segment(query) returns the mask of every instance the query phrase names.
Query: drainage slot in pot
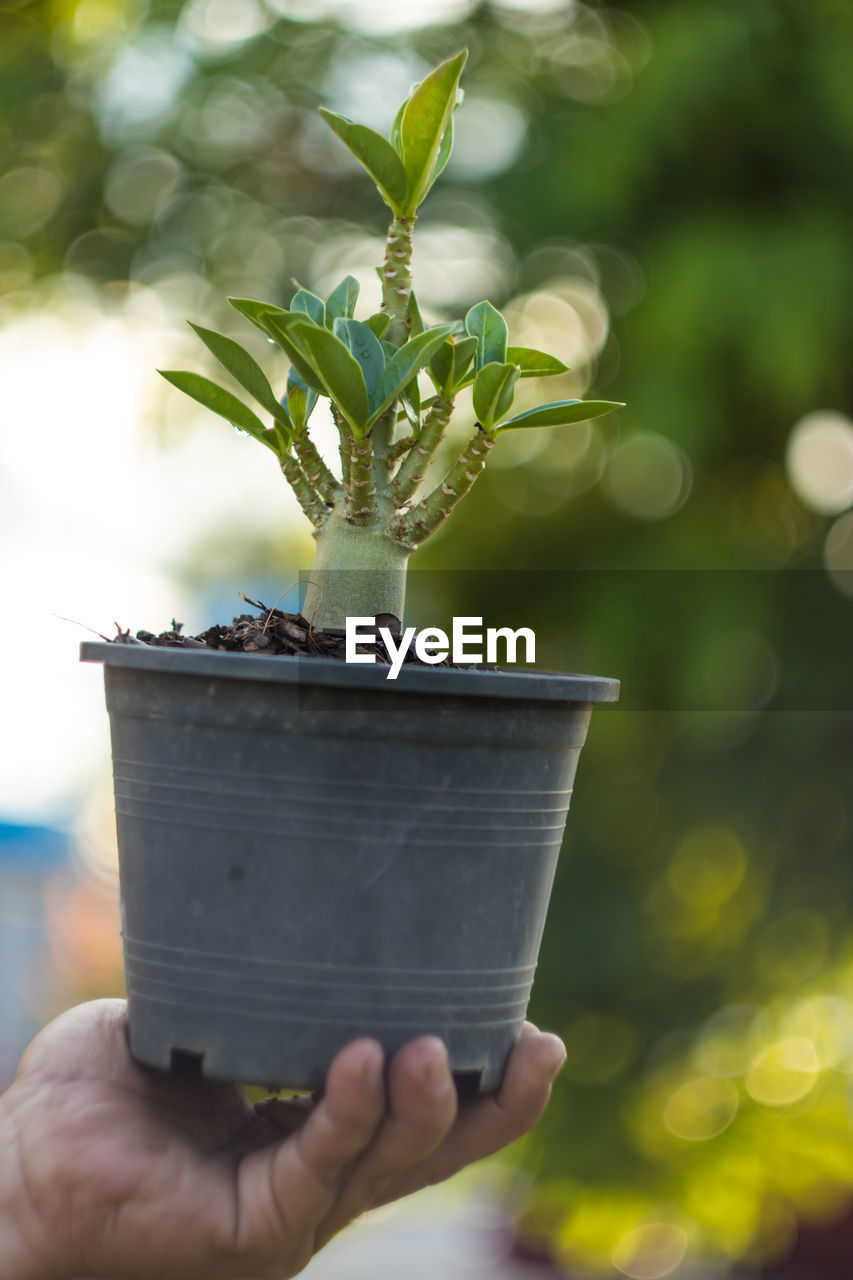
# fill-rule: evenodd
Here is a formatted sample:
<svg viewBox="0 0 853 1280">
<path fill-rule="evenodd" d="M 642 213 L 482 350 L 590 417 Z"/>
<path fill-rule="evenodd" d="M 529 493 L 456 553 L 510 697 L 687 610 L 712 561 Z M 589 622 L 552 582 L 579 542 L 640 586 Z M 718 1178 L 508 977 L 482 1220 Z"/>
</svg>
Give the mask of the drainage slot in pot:
<svg viewBox="0 0 853 1280">
<path fill-rule="evenodd" d="M 198 1053 L 172 1047 L 170 1058 L 170 1070 L 176 1076 L 187 1079 L 200 1079 L 203 1074 L 204 1053 Z"/>
<path fill-rule="evenodd" d="M 459 1098 L 463 1099 L 477 1096 L 480 1092 L 483 1073 L 484 1068 L 473 1070 L 457 1071 L 453 1073 L 453 1078 Z"/>
</svg>

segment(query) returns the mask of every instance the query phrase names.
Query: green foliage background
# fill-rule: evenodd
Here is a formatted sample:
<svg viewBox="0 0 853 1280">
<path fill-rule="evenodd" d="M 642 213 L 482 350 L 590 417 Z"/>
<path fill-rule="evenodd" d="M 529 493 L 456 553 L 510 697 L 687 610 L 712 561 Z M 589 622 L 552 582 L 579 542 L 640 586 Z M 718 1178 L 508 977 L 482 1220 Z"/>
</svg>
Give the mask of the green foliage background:
<svg viewBox="0 0 853 1280">
<path fill-rule="evenodd" d="M 824 549 L 832 520 L 805 508 L 787 482 L 784 447 L 793 424 L 816 408 L 851 412 L 853 148 L 853 8 L 843 0 L 756 0 L 551 7 L 551 14 L 459 4 L 460 19 L 385 36 L 339 24 L 331 1 L 300 21 L 296 4 L 252 5 L 257 35 L 223 42 L 215 5 L 174 0 L 11 0 L 0 13 L 0 280 L 9 314 L 26 305 L 40 276 L 71 269 L 109 287 L 130 279 L 163 289 L 179 273 L 209 281 L 207 324 L 226 292 L 284 301 L 324 238 L 382 231 L 382 212 L 361 173 L 347 167 L 314 112 L 333 85 L 357 115 L 359 70 L 382 82 L 400 59 L 414 74 L 467 43 L 469 100 L 487 99 L 482 130 L 525 126 L 525 146 L 476 180 L 452 165 L 423 210 L 422 226 L 456 224 L 499 240 L 501 269 L 490 295 L 498 306 L 570 277 L 597 291 L 609 313 L 609 337 L 589 368 L 589 392 L 629 403 L 591 442 L 553 438 L 488 474 L 418 565 L 457 572 L 423 576 L 429 607 L 536 627 L 544 661 L 623 677 L 624 704 L 595 715 L 537 977 L 533 1016 L 567 1036 L 570 1058 L 548 1120 L 519 1155 L 537 1174 L 519 1213 L 526 1234 L 544 1238 L 575 1273 L 650 1275 L 648 1257 L 715 1256 L 753 1262 L 785 1252 L 796 1222 L 840 1214 L 853 1188 L 849 1095 L 853 1027 L 851 897 L 851 600 L 825 572 Z M 652 515 L 661 466 L 681 467 L 682 496 Z M 663 455 L 649 434 L 678 446 Z M 282 549 L 265 549 L 276 572 Z"/>
</svg>

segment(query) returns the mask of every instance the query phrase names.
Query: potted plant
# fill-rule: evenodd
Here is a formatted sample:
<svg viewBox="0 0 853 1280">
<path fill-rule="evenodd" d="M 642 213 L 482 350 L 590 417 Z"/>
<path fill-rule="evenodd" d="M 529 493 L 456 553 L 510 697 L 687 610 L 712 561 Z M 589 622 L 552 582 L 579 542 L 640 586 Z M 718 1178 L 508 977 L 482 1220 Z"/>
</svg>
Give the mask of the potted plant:
<svg viewBox="0 0 853 1280">
<path fill-rule="evenodd" d="M 83 644 L 83 659 L 104 662 L 113 751 L 130 1032 L 134 1055 L 154 1066 L 217 1078 L 317 1088 L 341 1044 L 362 1033 L 378 1036 L 389 1053 L 418 1033 L 442 1035 L 461 1089 L 495 1089 L 525 1013 L 577 761 L 594 702 L 616 698 L 618 682 L 594 677 L 436 666 L 441 633 L 401 634 L 407 561 L 475 483 L 503 431 L 573 423 L 611 411 L 614 402 L 568 400 L 512 414 L 517 379 L 560 374 L 566 366 L 546 353 L 508 345 L 507 322 L 487 300 L 471 308 L 462 322 L 424 325 L 410 280 L 412 234 L 418 209 L 449 158 L 465 51 L 436 67 L 401 106 L 389 139 L 326 110 L 326 121 L 370 175 L 391 212 L 378 313 L 357 320 L 358 284 L 348 276 L 324 300 L 301 286 L 287 308 L 245 299 L 230 302 L 284 353 L 290 368 L 281 398 L 253 357 L 231 338 L 194 325 L 206 347 L 270 418 L 268 426 L 238 396 L 196 373 L 167 371 L 163 377 L 271 450 L 313 526 L 318 550 L 301 614 L 272 609 L 186 643 L 176 627 L 167 643 Z M 477 426 L 443 477 L 422 485 L 462 388 L 472 386 Z M 341 479 L 327 467 L 309 436 L 308 421 L 320 397 L 328 399 L 340 436 Z M 369 643 L 355 645 L 354 619 Z"/>
</svg>

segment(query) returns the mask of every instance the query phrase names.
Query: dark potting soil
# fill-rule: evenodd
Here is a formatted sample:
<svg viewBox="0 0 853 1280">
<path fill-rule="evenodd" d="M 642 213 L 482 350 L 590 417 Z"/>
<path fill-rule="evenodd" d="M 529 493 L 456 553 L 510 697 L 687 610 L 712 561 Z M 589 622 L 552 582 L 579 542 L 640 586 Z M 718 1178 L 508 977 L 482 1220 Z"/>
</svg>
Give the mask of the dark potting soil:
<svg viewBox="0 0 853 1280">
<path fill-rule="evenodd" d="M 301 613 L 291 613 L 242 597 L 261 612 L 257 614 L 241 614 L 228 625 L 215 625 L 195 636 L 184 635 L 183 624 L 173 619 L 171 629 L 157 634 L 140 629 L 134 635 L 117 627 L 117 635 L 109 639 L 109 643 L 192 649 L 204 649 L 275 656 L 310 656 L 345 661 L 345 632 L 337 629 L 316 630 Z M 381 626 L 387 628 L 396 640 L 402 633 L 401 621 L 393 614 L 380 614 L 375 617 L 376 644 L 358 644 L 357 653 L 375 653 L 377 663 L 390 665 L 391 657 L 378 633 Z M 403 664 L 423 666 L 432 665 L 451 667 L 457 665 L 446 659 L 437 664 L 425 664 L 417 656 L 413 646 L 406 651 Z"/>
</svg>

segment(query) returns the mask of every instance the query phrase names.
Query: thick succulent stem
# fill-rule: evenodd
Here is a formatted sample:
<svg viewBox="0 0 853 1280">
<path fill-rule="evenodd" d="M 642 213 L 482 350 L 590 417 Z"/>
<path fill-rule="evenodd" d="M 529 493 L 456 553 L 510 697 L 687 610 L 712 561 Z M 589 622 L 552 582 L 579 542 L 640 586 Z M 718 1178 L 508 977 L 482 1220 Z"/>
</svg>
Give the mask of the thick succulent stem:
<svg viewBox="0 0 853 1280">
<path fill-rule="evenodd" d="M 279 457 L 282 472 L 293 490 L 305 515 L 309 518 L 316 529 L 320 529 L 328 517 L 333 504 L 326 501 L 309 480 L 299 461 L 291 453 L 283 453 Z"/>
<path fill-rule="evenodd" d="M 415 550 L 451 513 L 457 503 L 471 488 L 483 470 L 489 452 L 494 442 L 478 423 L 475 433 L 444 478 L 427 496 L 424 500 L 394 520 L 387 529 L 387 536 L 410 551 Z"/>
<path fill-rule="evenodd" d="M 425 419 L 421 432 L 392 482 L 391 487 L 398 506 L 409 500 L 416 491 L 423 480 L 430 462 L 442 440 L 453 410 L 453 401 L 438 394 L 434 399 Z"/>
<path fill-rule="evenodd" d="M 309 482 L 327 504 L 334 505 L 342 492 L 342 487 L 326 465 L 306 431 L 293 439 L 293 449 Z"/>
<path fill-rule="evenodd" d="M 376 499 L 376 489 L 373 465 L 373 443 L 370 435 L 357 439 L 352 437 L 346 503 L 346 519 L 352 526 L 368 526 L 378 514 Z"/>
<path fill-rule="evenodd" d="M 338 512 L 334 512 L 316 535 L 317 553 L 310 573 L 303 612 L 315 629 L 345 628 L 347 617 L 362 616 L 371 617 L 389 612 L 402 620 L 404 610 L 408 549 L 392 542 L 385 536 L 381 522 L 365 527 L 353 526 Z"/>
<path fill-rule="evenodd" d="M 411 267 L 412 245 L 412 234 L 416 217 L 395 216 L 390 224 L 386 239 L 386 255 L 382 269 L 382 310 L 391 316 L 391 323 L 385 334 L 385 340 L 399 347 L 407 341 L 410 325 L 408 313 L 412 286 Z"/>
</svg>

